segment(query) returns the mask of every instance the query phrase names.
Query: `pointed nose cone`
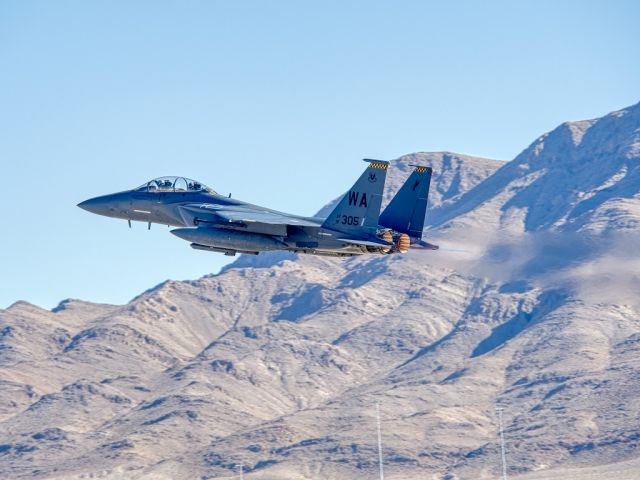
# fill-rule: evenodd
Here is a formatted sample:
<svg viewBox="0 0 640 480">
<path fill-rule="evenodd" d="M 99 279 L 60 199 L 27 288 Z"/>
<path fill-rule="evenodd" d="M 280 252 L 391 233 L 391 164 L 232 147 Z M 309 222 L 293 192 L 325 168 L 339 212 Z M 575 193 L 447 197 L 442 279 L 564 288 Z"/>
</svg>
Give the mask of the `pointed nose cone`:
<svg viewBox="0 0 640 480">
<path fill-rule="evenodd" d="M 97 197 L 86 200 L 78 204 L 77 206 L 89 212 L 100 215 L 107 215 L 111 204 L 111 200 L 110 196 L 103 196 L 101 197 Z"/>
</svg>

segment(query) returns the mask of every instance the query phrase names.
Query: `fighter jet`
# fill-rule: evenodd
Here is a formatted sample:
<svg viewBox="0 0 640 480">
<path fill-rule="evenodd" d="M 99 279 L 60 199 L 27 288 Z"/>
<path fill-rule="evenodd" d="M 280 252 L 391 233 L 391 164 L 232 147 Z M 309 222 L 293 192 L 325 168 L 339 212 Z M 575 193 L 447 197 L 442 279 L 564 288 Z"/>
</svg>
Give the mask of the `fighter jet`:
<svg viewBox="0 0 640 480">
<path fill-rule="evenodd" d="M 194 249 L 222 253 L 229 256 L 279 250 L 316 255 L 344 257 L 366 254 L 385 254 L 406 253 L 411 248 L 437 249 L 438 247 L 421 240 L 432 172 L 431 167 L 415 166 L 410 176 L 382 213 L 380 214 L 383 192 L 389 161 L 365 159 L 368 165 L 362 175 L 340 200 L 326 218 L 297 216 L 265 208 L 221 195 L 198 181 L 182 177 L 163 177 L 152 180 L 135 189 L 93 198 L 77 204 L 81 209 L 100 215 L 127 220 L 130 228 L 132 221 L 147 222 L 149 229 L 153 223 L 177 227 L 170 232 L 182 239 L 189 241 Z"/>
</svg>

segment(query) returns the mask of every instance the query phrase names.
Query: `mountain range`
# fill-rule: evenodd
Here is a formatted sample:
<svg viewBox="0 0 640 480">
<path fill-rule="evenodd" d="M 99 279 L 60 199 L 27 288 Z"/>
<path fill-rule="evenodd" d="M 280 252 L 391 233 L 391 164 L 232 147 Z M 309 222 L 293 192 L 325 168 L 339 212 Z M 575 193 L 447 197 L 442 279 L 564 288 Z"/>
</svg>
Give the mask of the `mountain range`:
<svg viewBox="0 0 640 480">
<path fill-rule="evenodd" d="M 497 479 L 502 472 L 496 408 L 502 411 L 509 479 L 640 478 L 640 136 L 640 103 L 593 120 L 568 122 L 541 136 L 512 161 L 504 162 L 447 152 L 415 153 L 392 161 L 385 198 L 387 203 L 415 163 L 434 167 L 425 239 L 442 247 L 437 251 L 414 251 L 404 255 L 335 259 L 275 253 L 241 257 L 219 273 L 191 281 L 166 281 L 119 307 L 68 299 L 49 311 L 21 301 L 0 312 L 0 478 L 207 479 L 369 479 L 378 477 L 377 404 L 379 408 L 385 479 Z"/>
</svg>

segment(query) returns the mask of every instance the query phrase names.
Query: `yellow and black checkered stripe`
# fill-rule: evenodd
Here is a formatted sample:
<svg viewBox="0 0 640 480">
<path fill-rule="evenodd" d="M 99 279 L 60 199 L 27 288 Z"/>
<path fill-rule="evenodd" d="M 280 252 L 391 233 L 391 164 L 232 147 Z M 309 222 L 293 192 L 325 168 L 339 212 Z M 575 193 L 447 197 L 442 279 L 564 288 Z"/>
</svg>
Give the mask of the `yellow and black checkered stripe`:
<svg viewBox="0 0 640 480">
<path fill-rule="evenodd" d="M 426 172 L 428 167 L 418 166 L 415 168 L 415 172 L 420 173 L 422 173 Z"/>
<path fill-rule="evenodd" d="M 372 162 L 371 164 L 370 162 L 369 168 L 379 169 L 383 170 L 387 170 L 388 166 L 388 164 L 384 163 L 380 163 Z"/>
</svg>

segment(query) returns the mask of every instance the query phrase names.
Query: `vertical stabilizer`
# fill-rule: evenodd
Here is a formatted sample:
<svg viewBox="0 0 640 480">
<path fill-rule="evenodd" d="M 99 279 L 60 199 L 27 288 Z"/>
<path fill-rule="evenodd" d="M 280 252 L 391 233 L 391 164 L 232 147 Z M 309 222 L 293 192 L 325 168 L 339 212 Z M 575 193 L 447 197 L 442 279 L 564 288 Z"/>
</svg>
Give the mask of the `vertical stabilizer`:
<svg viewBox="0 0 640 480">
<path fill-rule="evenodd" d="M 365 159 L 369 164 L 367 168 L 351 189 L 347 192 L 324 222 L 321 227 L 349 234 L 358 235 L 375 235 L 378 228 L 378 217 L 380 213 L 383 192 L 388 165 L 387 161 Z"/>
<path fill-rule="evenodd" d="M 417 166 L 395 196 L 388 205 L 380 216 L 379 221 L 379 225 L 399 232 L 408 234 L 410 237 L 420 239 L 423 231 L 432 171 L 431 167 Z"/>
</svg>

